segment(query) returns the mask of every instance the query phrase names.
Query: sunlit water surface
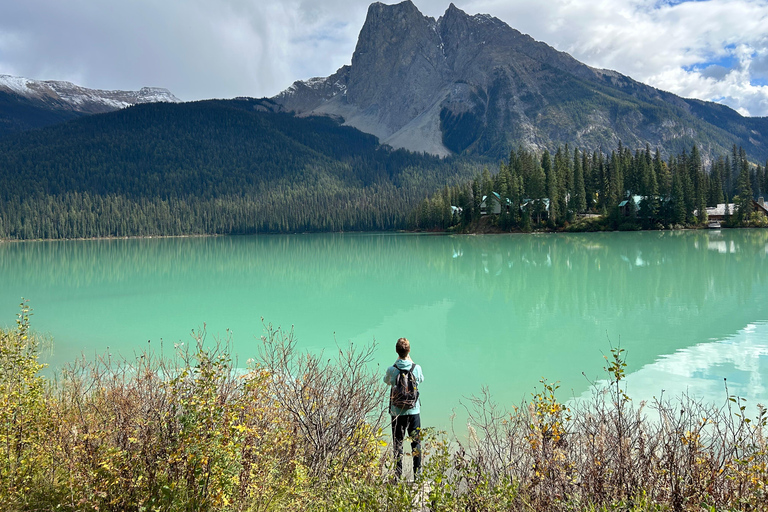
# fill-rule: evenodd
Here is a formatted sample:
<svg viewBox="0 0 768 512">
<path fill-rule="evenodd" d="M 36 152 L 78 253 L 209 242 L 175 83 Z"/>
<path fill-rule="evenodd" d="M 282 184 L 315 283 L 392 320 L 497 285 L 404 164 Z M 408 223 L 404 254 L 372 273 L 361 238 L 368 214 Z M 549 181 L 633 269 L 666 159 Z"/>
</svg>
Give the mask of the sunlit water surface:
<svg viewBox="0 0 768 512">
<path fill-rule="evenodd" d="M 12 326 L 22 296 L 34 308 L 33 327 L 54 339 L 42 358 L 55 370 L 82 354 L 132 355 L 148 346 L 169 348 L 192 340 L 190 333 L 205 326 L 209 337 L 231 337 L 233 350 L 241 365 L 256 355 L 265 322 L 293 329 L 301 349 L 330 354 L 339 346 L 377 342 L 375 362 L 380 372 L 395 360 L 394 343 L 401 335 L 411 339 L 413 360 L 422 365 L 426 378 L 422 386 L 423 423 L 447 429 L 454 409 L 461 419 L 462 402 L 486 386 L 498 402 L 512 406 L 530 395 L 542 377 L 560 382 L 561 399 L 586 394 L 591 381 L 603 378 L 604 355 L 619 343 L 627 352 L 629 394 L 642 398 L 686 392 L 721 404 L 725 398 L 724 377 L 732 394 L 739 394 L 754 402 L 768 402 L 768 230 L 726 230 L 722 231 L 462 236 L 391 234 L 332 234 L 237 237 L 0 243 L 0 325 Z"/>
</svg>

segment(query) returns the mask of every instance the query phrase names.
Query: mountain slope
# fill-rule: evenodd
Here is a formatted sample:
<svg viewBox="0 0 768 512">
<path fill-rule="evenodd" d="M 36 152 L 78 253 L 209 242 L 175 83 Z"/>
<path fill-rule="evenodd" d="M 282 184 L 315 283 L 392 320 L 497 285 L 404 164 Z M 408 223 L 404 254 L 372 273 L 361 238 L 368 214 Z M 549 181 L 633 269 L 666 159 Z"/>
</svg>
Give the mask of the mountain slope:
<svg viewBox="0 0 768 512">
<path fill-rule="evenodd" d="M 151 87 L 146 87 L 136 91 L 107 91 L 84 88 L 68 82 L 60 81 L 40 81 L 0 74 L 0 137 L 14 132 L 46 126 L 85 115 L 108 112 L 138 104 L 157 102 L 168 102 L 175 103 L 180 101 L 166 89 Z"/>
<path fill-rule="evenodd" d="M 239 99 L 172 104 L 158 103 L 139 105 L 113 112 L 88 116 L 53 126 L 11 135 L 0 141 L 0 238 L 61 238 L 103 236 L 253 233 L 262 232 L 385 230 L 405 227 L 406 217 L 417 202 L 440 186 L 467 178 L 477 170 L 471 166 L 380 146 L 374 137 L 325 117 L 301 118 L 273 111 L 279 108 L 269 100 Z"/>
<path fill-rule="evenodd" d="M 350 65 L 341 68 L 331 77 L 298 82 L 272 99 L 297 114 L 322 114 L 342 117 L 347 124 L 377 136 L 381 141 L 396 147 L 439 155 L 464 154 L 505 157 L 510 149 L 521 145 L 532 149 L 549 148 L 566 143 L 590 150 L 615 147 L 620 139 L 628 147 L 658 146 L 666 155 L 698 143 L 705 155 L 728 152 L 733 144 L 743 146 L 752 157 L 763 161 L 768 155 L 767 118 L 745 118 L 723 105 L 681 98 L 635 81 L 616 72 L 591 68 L 487 15 L 468 15 L 452 4 L 439 20 L 423 16 L 410 0 L 395 5 L 371 4 Z"/>
</svg>

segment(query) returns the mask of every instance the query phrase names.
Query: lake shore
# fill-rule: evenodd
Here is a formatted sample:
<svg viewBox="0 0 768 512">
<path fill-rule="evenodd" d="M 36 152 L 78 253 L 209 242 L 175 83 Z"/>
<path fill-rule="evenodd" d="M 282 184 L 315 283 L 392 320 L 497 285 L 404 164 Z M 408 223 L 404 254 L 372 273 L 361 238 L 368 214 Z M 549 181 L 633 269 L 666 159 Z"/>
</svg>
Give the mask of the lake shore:
<svg viewBox="0 0 768 512">
<path fill-rule="evenodd" d="M 230 235 L 210 234 L 187 234 L 183 235 L 148 235 L 126 236 L 118 237 L 114 236 L 100 237 L 76 238 L 46 238 L 24 239 L 16 239 L 0 238 L 0 243 L 6 242 L 10 243 L 15 242 L 41 242 L 64 241 L 115 240 L 150 239 L 171 239 L 202 238 L 228 236 Z"/>
<path fill-rule="evenodd" d="M 372 353 L 351 347 L 327 362 L 323 356 L 294 352 L 292 333 L 271 329 L 263 337 L 267 351 L 246 374 L 237 370 L 224 346 L 191 348 L 172 361 L 146 352 L 131 358 L 80 362 L 53 383 L 40 376 L 37 338 L 30 332 L 29 309 L 22 305 L 17 328 L 0 332 L 0 400 L 7 405 L 0 410 L 0 430 L 7 441 L 0 448 L 0 493 L 10 510 L 134 510 L 163 504 L 166 510 L 235 511 L 247 509 L 324 511 L 328 510 L 395 511 L 429 510 L 546 511 L 764 510 L 768 473 L 768 417 L 764 408 L 752 419 L 743 415 L 743 399 L 732 394 L 726 406 L 714 407 L 686 395 L 657 400 L 647 405 L 658 417 L 642 413 L 646 403 L 636 404 L 626 395 L 625 350 L 614 347 L 605 359 L 605 384 L 594 388 L 593 398 L 567 405 L 560 400 L 559 384 L 542 380 L 529 399 L 510 411 L 498 408 L 489 392 L 472 400 L 469 438 L 460 438 L 428 428 L 420 432 L 422 471 L 403 480 L 394 477 L 387 416 L 381 409 L 387 397 L 378 373 L 366 369 Z M 345 393 L 328 393 L 339 385 Z"/>
</svg>

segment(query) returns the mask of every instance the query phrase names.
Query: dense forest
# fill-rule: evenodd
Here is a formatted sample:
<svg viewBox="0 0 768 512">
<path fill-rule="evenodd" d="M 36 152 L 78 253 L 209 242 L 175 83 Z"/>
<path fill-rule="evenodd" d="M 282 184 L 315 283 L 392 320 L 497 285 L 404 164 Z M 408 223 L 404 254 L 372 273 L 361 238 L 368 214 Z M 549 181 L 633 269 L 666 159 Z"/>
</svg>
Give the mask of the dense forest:
<svg viewBox="0 0 768 512">
<path fill-rule="evenodd" d="M 749 163 L 745 150 L 734 146 L 731 154 L 711 159 L 696 147 L 665 158 L 649 147 L 637 151 L 621 145 L 609 154 L 560 147 L 553 153 L 517 149 L 495 172 L 481 171 L 482 159 L 442 158 L 380 146 L 376 138 L 326 117 L 297 117 L 279 112 L 271 100 L 241 99 L 172 104 L 146 104 L 102 115 L 95 115 L 7 137 L 0 141 L 0 239 L 38 239 L 211 234 L 235 234 L 414 229 L 440 230 L 454 227 L 466 231 L 489 227 L 500 230 L 577 229 L 639 229 L 703 224 L 706 207 L 735 201 L 730 225 L 761 225 L 763 220 L 751 217 L 752 199 L 768 190 L 768 167 Z M 483 217 L 483 197 L 504 206 L 498 216 Z M 600 222 L 577 223 L 584 213 L 601 214 Z"/>
<path fill-rule="evenodd" d="M 84 114 L 59 105 L 54 106 L 44 105 L 20 95 L 0 90 L 0 138 L 22 131 L 52 125 L 83 116 Z"/>
<path fill-rule="evenodd" d="M 409 217 L 409 226 L 414 229 L 438 230 L 455 228 L 466 231 L 491 228 L 503 231 L 541 229 L 646 229 L 703 225 L 707 220 L 706 208 L 726 203 L 724 223 L 728 226 L 760 226 L 768 224 L 768 219 L 754 211 L 753 200 L 768 191 L 768 162 L 763 166 L 750 164 L 744 150 L 734 146 L 730 155 L 719 156 L 706 167 L 697 146 L 664 160 L 658 150 L 654 152 L 649 148 L 634 151 L 620 144 L 610 155 L 597 151 L 591 153 L 560 146 L 553 155 L 546 150 L 540 155 L 524 149 L 512 151 L 508 161 L 502 162 L 495 176 L 486 168 L 472 180 L 460 185 L 444 187 L 441 191 L 422 201 Z M 599 219 L 583 220 L 585 214 L 601 215 Z"/>
<path fill-rule="evenodd" d="M 446 183 L 470 178 L 477 170 L 475 164 L 400 151 L 379 145 L 376 138 L 327 118 L 299 118 L 270 111 L 269 100 L 241 99 L 175 104 L 150 104 L 81 119 L 9 137 L 0 142 L 0 238 L 22 239 L 201 234 L 366 230 L 404 229 L 407 215 L 418 201 Z"/>
</svg>

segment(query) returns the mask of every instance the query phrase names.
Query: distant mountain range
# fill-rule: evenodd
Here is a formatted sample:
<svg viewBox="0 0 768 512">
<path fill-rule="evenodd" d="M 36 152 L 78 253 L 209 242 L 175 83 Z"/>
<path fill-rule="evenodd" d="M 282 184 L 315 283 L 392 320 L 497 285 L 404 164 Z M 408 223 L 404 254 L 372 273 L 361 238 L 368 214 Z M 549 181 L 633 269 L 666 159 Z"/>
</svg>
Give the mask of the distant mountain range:
<svg viewBox="0 0 768 512">
<path fill-rule="evenodd" d="M 181 102 L 165 88 L 145 87 L 137 91 L 109 91 L 84 88 L 67 81 L 41 81 L 7 75 L 0 75 L 0 136 L 19 131 L 47 126 L 86 115 L 109 112 L 137 104 L 157 102 Z"/>
<path fill-rule="evenodd" d="M 667 155 L 698 144 L 704 155 L 729 153 L 734 144 L 744 147 L 750 157 L 763 162 L 768 156 L 768 118 L 748 118 L 721 104 L 682 98 L 643 84 L 616 72 L 592 68 L 563 53 L 518 31 L 494 17 L 483 14 L 471 16 L 452 5 L 439 19 L 423 16 L 410 0 L 392 6 L 374 2 L 370 7 L 350 64 L 328 77 L 297 82 L 272 99 L 297 115 L 331 115 L 394 147 L 443 156 L 461 154 L 504 158 L 511 148 L 552 149 L 564 143 L 590 150 L 611 150 L 621 142 L 632 149 L 649 145 Z"/>
</svg>

